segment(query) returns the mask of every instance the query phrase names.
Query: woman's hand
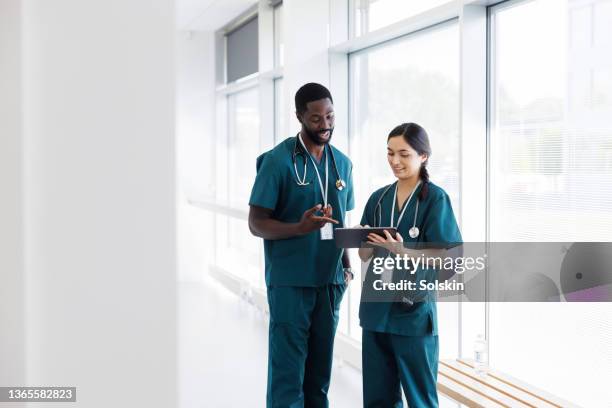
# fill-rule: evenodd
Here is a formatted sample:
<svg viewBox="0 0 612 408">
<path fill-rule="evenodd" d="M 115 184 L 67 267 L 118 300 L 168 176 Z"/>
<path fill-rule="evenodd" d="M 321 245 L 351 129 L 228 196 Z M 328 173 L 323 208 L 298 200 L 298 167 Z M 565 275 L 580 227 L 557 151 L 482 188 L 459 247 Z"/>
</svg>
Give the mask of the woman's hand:
<svg viewBox="0 0 612 408">
<path fill-rule="evenodd" d="M 402 254 L 404 249 L 403 246 L 403 238 L 399 232 L 396 232 L 395 238 L 392 237 L 390 233 L 386 230 L 384 230 L 385 237 L 381 237 L 380 235 L 372 233 L 368 234 L 368 242 L 374 245 L 376 245 L 384 248 L 395 254 Z"/>
</svg>

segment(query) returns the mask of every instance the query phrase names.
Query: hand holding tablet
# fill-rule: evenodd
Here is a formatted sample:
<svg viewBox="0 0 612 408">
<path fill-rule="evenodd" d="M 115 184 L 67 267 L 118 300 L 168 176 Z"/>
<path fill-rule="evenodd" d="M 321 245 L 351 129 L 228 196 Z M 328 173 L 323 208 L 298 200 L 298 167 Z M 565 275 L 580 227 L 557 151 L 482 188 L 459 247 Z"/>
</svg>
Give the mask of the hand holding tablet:
<svg viewBox="0 0 612 408">
<path fill-rule="evenodd" d="M 384 231 L 387 231 L 394 238 L 396 237 L 397 229 L 393 227 L 387 227 L 383 228 L 379 227 L 365 227 L 357 226 L 359 227 L 347 228 L 335 228 L 334 233 L 336 246 L 340 248 L 359 248 L 363 246 L 363 244 L 368 242 L 368 235 L 372 233 L 376 234 L 384 238 L 386 238 Z"/>
</svg>

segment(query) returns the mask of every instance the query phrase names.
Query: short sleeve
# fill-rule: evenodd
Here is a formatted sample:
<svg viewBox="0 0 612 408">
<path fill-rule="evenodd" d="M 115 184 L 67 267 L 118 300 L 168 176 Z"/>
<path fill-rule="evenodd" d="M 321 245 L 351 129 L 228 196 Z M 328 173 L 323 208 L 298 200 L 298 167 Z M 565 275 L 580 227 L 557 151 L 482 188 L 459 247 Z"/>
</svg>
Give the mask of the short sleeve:
<svg viewBox="0 0 612 408">
<path fill-rule="evenodd" d="M 428 213 L 428 217 L 424 226 L 424 236 L 428 242 L 443 243 L 462 243 L 462 238 L 455 217 L 450 200 L 447 194 L 444 194 L 435 200 L 432 207 Z"/>
<path fill-rule="evenodd" d="M 249 201 L 249 205 L 261 207 L 273 210 L 276 209 L 281 183 L 280 174 L 271 154 L 265 153 L 257 158 L 257 172 L 254 184 L 251 193 Z"/>
<path fill-rule="evenodd" d="M 351 165 L 347 186 L 347 196 L 346 211 L 350 211 L 354 209 L 355 207 L 354 191 L 353 186 L 352 167 Z"/>
</svg>

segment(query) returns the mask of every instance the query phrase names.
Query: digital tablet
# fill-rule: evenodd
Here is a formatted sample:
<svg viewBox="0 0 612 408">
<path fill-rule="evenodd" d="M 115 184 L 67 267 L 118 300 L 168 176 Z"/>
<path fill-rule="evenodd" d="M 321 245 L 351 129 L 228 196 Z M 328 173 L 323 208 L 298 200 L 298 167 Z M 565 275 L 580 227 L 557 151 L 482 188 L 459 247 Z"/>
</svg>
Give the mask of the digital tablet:
<svg viewBox="0 0 612 408">
<path fill-rule="evenodd" d="M 368 241 L 367 234 L 374 233 L 383 237 L 385 237 L 384 231 L 387 230 L 393 238 L 395 238 L 397 230 L 396 228 L 388 227 L 383 228 L 366 227 L 362 228 L 338 228 L 334 229 L 334 238 L 337 248 L 358 248 L 362 246 L 364 242 Z"/>
</svg>

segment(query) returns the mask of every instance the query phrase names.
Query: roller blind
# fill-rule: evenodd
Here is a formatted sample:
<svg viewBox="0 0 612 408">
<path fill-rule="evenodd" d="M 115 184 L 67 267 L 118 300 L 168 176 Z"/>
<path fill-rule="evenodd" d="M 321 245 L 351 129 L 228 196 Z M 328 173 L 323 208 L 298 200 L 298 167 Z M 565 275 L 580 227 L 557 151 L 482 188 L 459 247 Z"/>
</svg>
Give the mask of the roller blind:
<svg viewBox="0 0 612 408">
<path fill-rule="evenodd" d="M 226 34 L 227 44 L 227 82 L 233 82 L 239 79 L 252 74 L 258 72 L 258 18 L 255 17 L 239 27 Z"/>
</svg>

